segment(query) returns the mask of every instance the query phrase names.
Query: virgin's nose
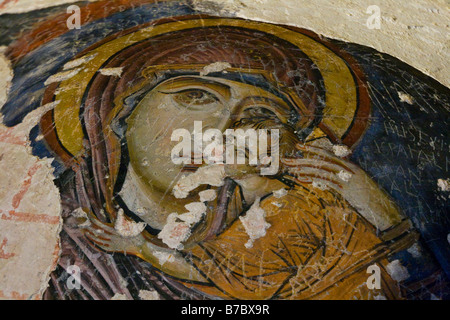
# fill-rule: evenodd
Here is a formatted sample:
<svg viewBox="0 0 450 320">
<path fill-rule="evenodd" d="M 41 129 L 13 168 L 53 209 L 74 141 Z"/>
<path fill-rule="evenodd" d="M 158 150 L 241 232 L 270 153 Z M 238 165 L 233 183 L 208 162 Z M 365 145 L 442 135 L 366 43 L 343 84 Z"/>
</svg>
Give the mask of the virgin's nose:
<svg viewBox="0 0 450 320">
<path fill-rule="evenodd" d="M 234 111 L 237 107 L 233 105 L 227 105 L 221 112 L 218 116 L 218 121 L 216 127 L 215 125 L 215 129 L 218 129 L 222 131 L 222 132 L 229 128 L 231 128 L 230 127 L 234 121 L 233 116 Z"/>
</svg>

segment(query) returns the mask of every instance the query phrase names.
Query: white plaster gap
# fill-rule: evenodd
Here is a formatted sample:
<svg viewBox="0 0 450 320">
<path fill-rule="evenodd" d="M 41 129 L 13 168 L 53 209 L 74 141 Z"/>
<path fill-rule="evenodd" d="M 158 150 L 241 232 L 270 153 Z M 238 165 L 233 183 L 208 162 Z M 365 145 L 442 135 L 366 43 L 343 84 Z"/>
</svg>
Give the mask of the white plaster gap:
<svg viewBox="0 0 450 320">
<path fill-rule="evenodd" d="M 132 237 L 134 237 L 140 234 L 145 229 L 146 225 L 145 223 L 141 222 L 137 223 L 133 221 L 129 220 L 125 218 L 123 209 L 119 209 L 117 219 L 114 227 L 118 234 L 122 236 L 127 238 Z"/>
<path fill-rule="evenodd" d="M 217 196 L 217 192 L 216 191 L 212 189 L 207 189 L 209 190 L 206 190 L 199 192 L 200 201 L 203 202 L 211 201 L 215 200 Z"/>
<path fill-rule="evenodd" d="M 87 55 L 82 57 L 68 62 L 63 66 L 63 70 L 67 70 L 75 68 L 80 66 L 90 61 L 96 57 L 97 56 L 97 52 L 93 54 Z"/>
<path fill-rule="evenodd" d="M 280 202 L 275 201 L 271 203 L 273 204 L 273 205 L 279 208 L 283 207 L 282 206 L 282 204 L 278 203 Z"/>
<path fill-rule="evenodd" d="M 285 188 L 281 188 L 281 189 L 274 191 L 273 190 L 273 195 L 274 197 L 279 199 L 283 197 L 288 193 L 286 189 Z"/>
<path fill-rule="evenodd" d="M 110 300 L 128 300 L 125 294 L 116 293 Z"/>
<path fill-rule="evenodd" d="M 185 247 L 181 244 L 188 239 L 191 234 L 191 230 L 189 225 L 185 222 L 178 219 L 178 213 L 173 213 L 168 216 L 166 225 L 164 227 L 158 235 L 158 238 L 162 240 L 169 248 L 181 250 Z"/>
<path fill-rule="evenodd" d="M 422 254 L 421 255 L 421 251 L 419 246 L 417 243 L 411 246 L 411 247 L 407 249 L 407 252 L 411 254 L 414 258 L 420 258 Z"/>
<path fill-rule="evenodd" d="M 175 197 L 180 199 L 188 196 L 189 192 L 195 189 L 201 185 L 205 185 L 205 184 L 218 187 L 223 185 L 223 181 L 225 177 L 225 170 L 223 165 L 214 164 L 200 168 L 195 172 L 186 176 L 181 177 L 173 189 L 173 193 Z"/>
<path fill-rule="evenodd" d="M 260 198 L 258 197 L 253 204 L 250 209 L 246 212 L 245 216 L 238 217 L 243 225 L 246 231 L 250 238 L 248 242 L 245 245 L 246 248 L 252 248 L 254 241 L 265 236 L 266 235 L 266 231 L 271 225 L 265 221 L 265 212 L 260 206 Z"/>
<path fill-rule="evenodd" d="M 68 70 L 60 72 L 49 77 L 44 83 L 45 86 L 47 86 L 53 83 L 55 83 L 67 80 L 73 77 L 77 74 L 83 69 L 81 68 L 75 68 L 77 69 Z"/>
<path fill-rule="evenodd" d="M 180 250 L 184 247 L 182 243 L 186 241 L 191 234 L 191 230 L 192 226 L 199 222 L 205 213 L 207 209 L 206 205 L 202 202 L 193 202 L 185 205 L 185 207 L 188 211 L 188 212 L 182 214 L 172 213 L 168 216 L 166 224 L 158 235 L 158 238 L 171 248 Z"/>
<path fill-rule="evenodd" d="M 173 254 L 165 252 L 158 251 L 154 251 L 153 253 L 155 257 L 159 260 L 160 265 L 162 266 L 167 262 L 174 262 L 175 260 L 175 258 Z"/>
<path fill-rule="evenodd" d="M 404 92 L 399 91 L 398 94 L 399 97 L 401 102 L 403 102 L 407 103 L 411 105 L 414 103 L 414 100 L 412 96 Z"/>
<path fill-rule="evenodd" d="M 71 212 L 71 215 L 79 219 L 85 219 L 84 223 L 78 224 L 79 229 L 80 228 L 86 228 L 92 225 L 88 217 L 86 212 L 80 207 Z"/>
<path fill-rule="evenodd" d="M 194 224 L 200 221 L 207 209 L 206 205 L 202 202 L 193 202 L 186 205 L 185 204 L 185 208 L 189 211 L 186 213 L 184 213 L 178 216 L 178 220 L 179 219 L 183 221 L 191 227 Z"/>
<path fill-rule="evenodd" d="M 342 181 L 347 182 L 351 179 L 352 175 L 352 174 L 346 171 L 342 170 L 340 170 L 337 175 L 338 175 L 338 176 Z"/>
<path fill-rule="evenodd" d="M 351 150 L 345 145 L 333 145 L 332 150 L 335 155 L 342 158 L 347 157 L 351 152 Z"/>
<path fill-rule="evenodd" d="M 205 76 L 211 73 L 217 72 L 221 72 L 227 69 L 233 67 L 227 62 L 214 62 L 216 63 L 212 63 L 204 67 L 202 71 L 200 72 L 200 76 Z"/>
<path fill-rule="evenodd" d="M 102 75 L 106 76 L 110 76 L 121 77 L 121 76 L 123 72 L 123 67 L 118 67 L 116 68 L 108 68 L 100 69 L 99 71 Z"/>
<path fill-rule="evenodd" d="M 6 58 L 7 57 L 3 54 L 7 47 L 1 45 L 0 50 L 0 103 L 0 107 L 4 105 L 4 103 L 6 103 L 9 91 L 11 86 L 11 82 L 13 78 L 13 72 L 10 61 Z"/>
<path fill-rule="evenodd" d="M 51 102 L 40 107 L 27 114 L 21 123 L 14 127 L 14 134 L 18 136 L 28 136 L 31 129 L 37 125 L 40 121 L 43 115 L 49 111 L 54 109 L 60 102 L 60 99 L 55 101 Z"/>
<path fill-rule="evenodd" d="M 146 290 L 140 290 L 139 293 L 139 298 L 142 300 L 161 300 L 161 298 L 157 291 L 153 290 L 152 291 Z"/>
<path fill-rule="evenodd" d="M 447 192 L 450 191 L 450 183 L 449 179 L 438 179 L 437 183 L 439 190 L 443 192 Z"/>
<path fill-rule="evenodd" d="M 326 184 L 316 180 L 313 180 L 312 185 L 312 186 L 321 190 L 328 190 L 328 186 Z"/>
<path fill-rule="evenodd" d="M 395 260 L 391 262 L 386 266 L 386 269 L 388 273 L 392 278 L 395 281 L 401 282 L 409 278 L 410 276 L 408 270 L 403 266 L 399 260 Z"/>
</svg>

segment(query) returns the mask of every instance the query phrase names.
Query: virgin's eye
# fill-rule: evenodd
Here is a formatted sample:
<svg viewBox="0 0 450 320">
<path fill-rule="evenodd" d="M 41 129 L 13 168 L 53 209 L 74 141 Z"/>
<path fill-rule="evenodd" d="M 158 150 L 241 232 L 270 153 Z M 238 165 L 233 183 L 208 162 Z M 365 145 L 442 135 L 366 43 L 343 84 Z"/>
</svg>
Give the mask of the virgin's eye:
<svg viewBox="0 0 450 320">
<path fill-rule="evenodd" d="M 188 108 L 190 107 L 203 106 L 217 102 L 219 99 L 213 94 L 207 91 L 200 89 L 191 89 L 185 90 L 180 92 L 172 93 L 173 98 L 175 101 Z"/>
<path fill-rule="evenodd" d="M 201 90 L 191 90 L 178 94 L 179 98 L 184 99 L 188 101 L 193 101 L 201 103 L 208 103 L 216 101 L 216 99 L 211 93 Z"/>
</svg>

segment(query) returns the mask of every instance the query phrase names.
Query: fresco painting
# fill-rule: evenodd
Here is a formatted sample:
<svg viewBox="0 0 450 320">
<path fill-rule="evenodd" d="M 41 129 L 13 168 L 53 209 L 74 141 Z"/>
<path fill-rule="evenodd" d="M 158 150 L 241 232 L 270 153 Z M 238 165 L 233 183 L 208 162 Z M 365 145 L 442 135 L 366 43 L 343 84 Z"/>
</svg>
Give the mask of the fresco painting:
<svg viewBox="0 0 450 320">
<path fill-rule="evenodd" d="M 449 170 L 449 88 L 394 57 L 361 45 L 327 38 L 306 29 L 226 16 L 205 15 L 195 10 L 189 2 L 127 0 L 80 3 L 82 28 L 67 30 L 67 12 L 49 12 L 46 20 L 21 33 L 9 45 L 5 54 L 12 62 L 14 76 L 8 98 L 1 110 L 5 126 L 18 126 L 29 113 L 42 107 L 47 110 L 29 135 L 34 156 L 53 159 L 54 181 L 60 193 L 62 210 L 61 254 L 42 299 L 54 300 L 92 300 L 122 296 L 128 299 L 141 299 L 144 291 L 161 299 L 178 300 L 242 299 L 246 300 L 275 299 L 360 300 L 383 299 L 448 299 L 450 268 Z M 246 163 L 211 162 L 193 149 L 188 160 L 173 162 L 174 131 L 180 129 L 205 136 L 206 129 L 229 130 L 264 130 L 265 144 L 236 150 L 243 158 L 271 159 L 276 169 L 271 175 L 260 174 L 269 162 Z M 69 289 L 67 280 L 74 264 L 81 269 L 81 287 Z M 372 271 L 379 275 L 378 285 L 370 286 Z M 228 151 L 218 148 L 213 153 L 221 160 Z"/>
</svg>

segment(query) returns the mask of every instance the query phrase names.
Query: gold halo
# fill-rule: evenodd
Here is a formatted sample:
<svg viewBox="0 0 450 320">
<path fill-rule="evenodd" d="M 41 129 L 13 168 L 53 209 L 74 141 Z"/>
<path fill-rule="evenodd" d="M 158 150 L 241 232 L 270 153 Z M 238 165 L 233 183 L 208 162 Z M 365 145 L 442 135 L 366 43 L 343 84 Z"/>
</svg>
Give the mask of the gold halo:
<svg viewBox="0 0 450 320">
<path fill-rule="evenodd" d="M 138 42 L 170 32 L 202 27 L 225 26 L 240 27 L 270 34 L 293 44 L 306 54 L 318 68 L 324 80 L 326 100 L 321 125 L 325 126 L 333 135 L 339 139 L 343 137 L 351 126 L 358 109 L 358 101 L 357 84 L 346 61 L 323 44 L 306 35 L 282 26 L 259 22 L 237 19 L 215 18 L 176 21 L 153 25 L 111 40 L 97 47 L 85 55 L 90 57 L 80 68 L 76 74 L 69 79 L 60 82 L 58 89 L 55 93 L 54 100 L 60 102 L 53 111 L 54 125 L 60 142 L 69 153 L 75 157 L 83 151 L 83 131 L 79 116 L 83 97 L 86 89 L 91 80 L 107 60 L 125 47 L 130 46 Z"/>
</svg>

